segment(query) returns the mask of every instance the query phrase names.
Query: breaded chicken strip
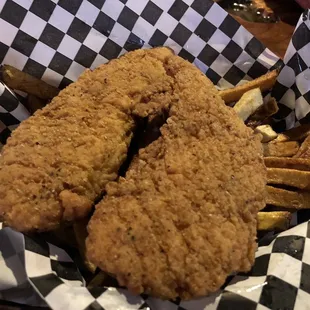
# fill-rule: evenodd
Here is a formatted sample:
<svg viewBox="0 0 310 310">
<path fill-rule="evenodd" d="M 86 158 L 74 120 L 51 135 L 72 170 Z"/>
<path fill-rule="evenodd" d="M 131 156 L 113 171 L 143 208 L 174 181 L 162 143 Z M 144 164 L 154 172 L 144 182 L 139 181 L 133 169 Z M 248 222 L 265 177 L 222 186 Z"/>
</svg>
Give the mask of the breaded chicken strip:
<svg viewBox="0 0 310 310">
<path fill-rule="evenodd" d="M 168 94 L 175 103 L 170 110 L 167 122 L 161 129 L 162 136 L 142 150 L 132 164 L 125 177 L 117 183 L 112 183 L 107 186 L 107 196 L 96 206 L 96 210 L 88 225 L 87 255 L 90 260 L 103 270 L 115 276 L 120 284 L 126 286 L 134 293 L 146 293 L 163 298 L 175 298 L 179 296 L 185 299 L 201 296 L 214 292 L 222 285 L 229 274 L 235 271 L 248 271 L 253 263 L 256 246 L 256 219 L 258 210 L 264 206 L 266 175 L 259 138 L 254 136 L 252 130 L 246 127 L 231 108 L 225 106 L 211 82 L 195 67 L 176 56 L 172 56 L 166 64 L 166 70 L 174 79 L 173 93 Z"/>
<path fill-rule="evenodd" d="M 103 191 L 107 182 L 115 180 L 120 166 L 124 162 L 135 127 L 134 114 L 145 116 L 159 112 L 167 103 L 162 98 L 162 94 L 172 89 L 173 78 L 166 74 L 164 63 L 173 53 L 166 47 L 150 50 L 141 50 L 130 53 L 93 71 L 86 70 L 77 81 L 66 88 L 47 106 L 25 121 L 14 131 L 3 150 L 0 160 L 0 217 L 6 224 L 20 231 L 28 231 L 37 230 L 41 231 L 54 229 L 61 221 L 70 221 L 84 217 L 88 214 L 96 197 Z"/>
</svg>

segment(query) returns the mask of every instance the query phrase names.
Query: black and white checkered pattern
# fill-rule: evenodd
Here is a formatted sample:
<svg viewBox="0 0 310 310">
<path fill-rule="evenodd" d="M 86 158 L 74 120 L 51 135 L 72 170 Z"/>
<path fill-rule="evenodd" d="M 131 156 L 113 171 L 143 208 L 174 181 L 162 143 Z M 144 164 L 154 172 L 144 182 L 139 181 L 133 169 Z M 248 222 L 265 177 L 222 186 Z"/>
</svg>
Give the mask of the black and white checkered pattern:
<svg viewBox="0 0 310 310">
<path fill-rule="evenodd" d="M 94 68 L 128 51 L 155 46 L 169 46 L 178 54 L 196 65 L 217 85 L 222 88 L 227 88 L 257 77 L 275 67 L 281 65 L 281 61 L 220 7 L 211 0 L 105 0 L 43 0 L 0 0 L 0 63 L 12 65 L 57 87 L 63 88 L 76 79 L 86 68 Z M 11 131 L 0 124 L 0 140 L 4 142 Z"/>
<path fill-rule="evenodd" d="M 276 84 L 273 90 L 273 96 L 280 102 L 280 108 L 279 112 L 275 117 L 275 126 L 278 131 L 281 131 L 292 128 L 301 124 L 309 123 L 310 119 L 310 46 L 310 22 L 309 18 L 310 10 L 306 10 L 299 20 L 284 58 L 284 65 L 280 73 Z"/>
<path fill-rule="evenodd" d="M 1 252 L 0 261 L 1 275 L 0 288 L 3 299 L 25 302 L 25 292 L 29 303 L 34 305 L 43 304 L 43 300 L 53 309 L 66 309 L 70 310 L 99 309 L 111 310 L 118 309 L 129 309 L 202 310 L 251 309 L 256 310 L 267 309 L 308 309 L 310 296 L 310 222 L 306 222 L 275 236 L 263 238 L 256 254 L 255 263 L 251 271 L 247 274 L 231 276 L 221 290 L 208 297 L 187 301 L 164 301 L 144 295 L 134 296 L 125 289 L 109 287 L 86 288 L 84 281 L 72 260 L 65 251 L 42 240 L 27 237 L 8 228 L 0 230 Z M 9 294 L 14 288 L 23 289 L 19 295 Z M 15 267 L 13 272 L 11 266 Z"/>
<path fill-rule="evenodd" d="M 4 145 L 12 130 L 16 128 L 21 121 L 29 117 L 29 112 L 25 108 L 19 101 L 15 94 L 10 90 L 6 86 L 0 82 L 0 149 Z"/>
<path fill-rule="evenodd" d="M 128 51 L 155 46 L 169 46 L 179 55 L 193 63 L 221 88 L 231 87 L 257 77 L 282 64 L 280 60 L 216 4 L 209 0 L 69 0 L 0 0 L 0 64 L 10 64 L 61 89 L 75 80 L 85 68 L 94 68 Z M 109 287 L 88 290 L 76 266 L 65 251 L 41 240 L 26 237 L 7 228 L 0 230 L 0 299 L 8 300 L 33 305 L 48 305 L 54 309 L 166 309 L 306 309 L 310 291 L 309 273 L 310 267 L 308 222 L 277 236 L 272 236 L 273 241 L 259 248 L 255 265 L 250 274 L 233 277 L 216 295 L 191 301 L 164 301 L 146 296 L 133 296 L 125 289 Z M 308 20 L 304 17 L 299 22 L 285 59 L 285 66 L 280 75 L 274 94 L 282 103 L 278 121 L 286 116 L 285 125 L 289 128 L 297 119 L 297 124 L 307 120 L 309 84 L 303 82 L 308 79 L 308 61 L 306 56 L 309 30 Z M 1 83 L 0 88 L 0 143 L 3 143 L 18 123 L 30 115 L 13 94 Z"/>
<path fill-rule="evenodd" d="M 208 0 L 165 0 L 143 1 L 127 0 L 87 1 L 75 0 L 74 5 L 69 1 L 54 1 L 48 0 L 43 4 L 39 1 L 16 1 L 8 0 L 4 3 L 0 16 L 0 40 L 2 44 L 3 57 L 0 62 L 12 64 L 18 68 L 36 76 L 56 86 L 64 86 L 70 81 L 75 80 L 86 67 L 94 68 L 127 51 L 149 46 L 170 46 L 178 54 L 199 66 L 217 84 L 222 87 L 230 87 L 238 84 L 241 80 L 254 78 L 264 73 L 276 64 L 279 59 L 267 49 L 219 6 Z"/>
</svg>

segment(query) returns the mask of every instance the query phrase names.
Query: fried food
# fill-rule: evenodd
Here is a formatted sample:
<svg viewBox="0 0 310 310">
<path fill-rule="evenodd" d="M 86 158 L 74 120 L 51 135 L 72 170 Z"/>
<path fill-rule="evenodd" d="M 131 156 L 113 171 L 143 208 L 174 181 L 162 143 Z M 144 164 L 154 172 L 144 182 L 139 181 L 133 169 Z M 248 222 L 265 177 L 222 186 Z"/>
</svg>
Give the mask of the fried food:
<svg viewBox="0 0 310 310">
<path fill-rule="evenodd" d="M 303 171 L 291 169 L 277 168 L 267 168 L 267 183 L 269 184 L 273 184 L 284 185 L 293 187 L 301 189 L 310 189 L 310 172 L 308 171 Z"/>
<path fill-rule="evenodd" d="M 259 88 L 255 88 L 243 94 L 241 98 L 235 105 L 233 108 L 240 118 L 244 121 L 246 121 L 250 115 L 254 113 L 259 107 L 263 105 L 263 100 L 261 92 Z"/>
<path fill-rule="evenodd" d="M 310 171 L 310 159 L 304 158 L 296 158 L 276 157 L 265 157 L 264 160 L 266 167 L 273 168 L 279 168 L 292 169 L 304 171 Z"/>
<path fill-rule="evenodd" d="M 302 143 L 300 148 L 296 155 L 293 157 L 302 158 L 310 158 L 310 135 L 308 135 L 306 139 Z"/>
<path fill-rule="evenodd" d="M 258 215 L 258 224 L 257 229 L 260 230 L 264 230 L 268 231 L 275 230 L 285 230 L 289 228 L 291 219 L 292 217 L 291 213 L 286 211 L 275 211 L 273 212 L 259 212 Z"/>
<path fill-rule="evenodd" d="M 258 78 L 236 87 L 220 91 L 219 93 L 222 98 L 225 102 L 227 104 L 238 101 L 242 96 L 242 95 L 248 91 L 256 88 L 260 88 L 261 92 L 271 89 L 274 85 L 276 81 L 278 74 L 278 70 L 274 70 Z"/>
<path fill-rule="evenodd" d="M 275 142 L 297 141 L 302 141 L 309 136 L 310 130 L 310 124 L 306 124 L 295 128 L 290 129 L 279 135 L 277 140 Z"/>
<path fill-rule="evenodd" d="M 271 116 L 278 112 L 279 108 L 275 98 L 272 97 L 267 103 L 265 103 L 254 112 L 248 119 L 246 123 L 248 127 L 254 128 L 262 124 L 268 120 Z"/>
<path fill-rule="evenodd" d="M 276 140 L 274 140 L 268 143 L 263 143 L 263 148 L 264 156 L 267 157 L 291 157 L 297 154 L 297 153 L 299 149 L 299 143 L 295 141 L 282 142 L 276 143 L 272 143 Z"/>
<path fill-rule="evenodd" d="M 233 110 L 224 104 L 213 85 L 196 67 L 178 57 L 169 57 L 166 63 L 166 70 L 174 79 L 174 92 L 170 94 L 172 103 L 167 122 L 161 128 L 162 136 L 140 151 L 124 178 L 117 183 L 113 182 L 107 186 L 107 195 L 97 206 L 88 226 L 87 253 L 89 260 L 106 272 L 115 276 L 120 284 L 126 286 L 133 292 L 138 294 L 143 292 L 163 298 L 175 298 L 179 296 L 184 299 L 201 296 L 217 291 L 228 275 L 235 271 L 248 271 L 253 263 L 256 249 L 256 214 L 265 204 L 265 168 L 263 164 L 261 145 L 258 136 L 239 119 Z"/>
<path fill-rule="evenodd" d="M 47 103 L 48 102 L 44 100 L 37 97 L 33 95 L 28 95 L 27 100 L 25 104 L 25 106 L 30 113 L 33 114 L 38 110 L 43 108 Z"/>
<path fill-rule="evenodd" d="M 265 143 L 269 142 L 273 140 L 277 137 L 278 134 L 274 131 L 270 125 L 262 125 L 257 127 L 256 127 L 254 131 L 256 133 L 258 133 L 262 135 L 262 139 L 261 142 Z"/>
<path fill-rule="evenodd" d="M 59 89 L 55 87 L 50 85 L 43 81 L 36 78 L 9 65 L 3 65 L 1 68 L 1 76 L 5 84 L 12 89 L 16 89 L 27 93 L 35 96 L 44 100 L 50 100 L 59 94 Z"/>
<path fill-rule="evenodd" d="M 119 168 L 126 158 L 128 148 L 135 128 L 134 113 L 144 116 L 161 111 L 167 103 L 164 93 L 172 91 L 173 79 L 166 71 L 165 62 L 172 54 L 172 50 L 165 48 L 135 51 L 101 66 L 92 72 L 88 69 L 82 74 L 76 83 L 71 84 L 53 99 L 51 103 L 26 120 L 14 131 L 4 147 L 0 159 L 0 219 L 4 220 L 6 224 L 21 232 L 37 230 L 42 231 L 56 229 L 61 222 L 78 220 L 85 217 L 91 211 L 93 202 L 104 189 L 107 182 L 117 179 Z"/>
<path fill-rule="evenodd" d="M 291 191 L 270 186 L 267 186 L 267 195 L 266 202 L 267 204 L 279 207 L 291 209 L 306 209 L 310 208 L 310 192 L 300 191 Z"/>
</svg>

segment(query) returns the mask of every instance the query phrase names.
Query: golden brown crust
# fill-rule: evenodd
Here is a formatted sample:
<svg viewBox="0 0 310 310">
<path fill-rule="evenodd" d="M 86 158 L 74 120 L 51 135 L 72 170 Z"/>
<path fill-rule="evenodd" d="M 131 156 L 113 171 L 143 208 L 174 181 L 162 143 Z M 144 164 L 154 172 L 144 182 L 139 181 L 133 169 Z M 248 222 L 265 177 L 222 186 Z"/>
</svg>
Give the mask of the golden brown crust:
<svg viewBox="0 0 310 310">
<path fill-rule="evenodd" d="M 58 226 L 61 221 L 77 219 L 86 215 L 90 209 L 91 204 L 104 188 L 107 182 L 115 180 L 120 166 L 125 159 L 135 124 L 131 113 L 139 106 L 140 110 L 150 102 L 151 109 L 144 109 L 143 113 L 157 113 L 166 103 L 159 100 L 162 93 L 170 89 L 173 79 L 167 75 L 162 62 L 173 53 L 165 47 L 151 50 L 141 50 L 130 53 L 93 71 L 86 70 L 77 81 L 66 88 L 47 106 L 22 123 L 13 133 L 3 150 L 0 160 L 0 215 L 8 225 L 20 231 L 41 230 L 50 230 Z"/>
<path fill-rule="evenodd" d="M 264 206 L 266 175 L 259 138 L 254 136 L 252 130 L 248 129 L 232 110 L 225 106 L 211 82 L 196 68 L 178 57 L 173 56 L 166 62 L 166 70 L 174 79 L 173 92 L 165 92 L 165 98 L 173 104 L 167 122 L 161 129 L 162 136 L 154 142 L 141 151 L 124 178 L 118 183 L 111 183 L 107 188 L 107 196 L 98 204 L 88 227 L 87 252 L 88 258 L 101 269 L 116 276 L 120 284 L 126 286 L 135 293 L 145 292 L 163 298 L 175 298 L 179 296 L 185 299 L 204 295 L 214 292 L 222 285 L 229 274 L 234 271 L 248 271 L 254 261 L 257 211 Z"/>
</svg>

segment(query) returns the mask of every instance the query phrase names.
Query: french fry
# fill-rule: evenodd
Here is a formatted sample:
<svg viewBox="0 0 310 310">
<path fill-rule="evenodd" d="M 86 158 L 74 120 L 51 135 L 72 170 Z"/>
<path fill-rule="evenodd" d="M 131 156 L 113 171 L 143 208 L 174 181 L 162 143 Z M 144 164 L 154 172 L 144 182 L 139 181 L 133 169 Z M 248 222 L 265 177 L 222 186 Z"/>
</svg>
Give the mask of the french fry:
<svg viewBox="0 0 310 310">
<path fill-rule="evenodd" d="M 31 114 L 32 114 L 38 110 L 38 109 L 42 109 L 47 103 L 48 102 L 44 100 L 37 97 L 33 95 L 28 95 L 27 102 L 25 104 L 26 107 Z"/>
<path fill-rule="evenodd" d="M 239 101 L 237 102 L 233 108 L 240 118 L 244 121 L 252 114 L 261 106 L 263 105 L 263 100 L 261 92 L 259 88 L 255 88 L 243 94 L 243 95 Z"/>
<path fill-rule="evenodd" d="M 296 155 L 298 158 L 300 153 L 301 154 L 307 149 L 310 147 L 310 140 L 306 141 L 305 139 L 309 136 L 310 132 L 310 124 L 305 124 L 300 126 L 286 131 L 278 135 L 278 136 L 274 141 L 273 139 L 272 143 L 286 142 L 291 141 L 297 141 L 301 142 L 305 140 L 303 144 L 301 146 L 299 151 Z"/>
<path fill-rule="evenodd" d="M 97 267 L 93 264 L 89 262 L 86 256 L 86 250 L 85 241 L 88 235 L 87 230 L 88 219 L 86 218 L 87 219 L 80 220 L 73 223 L 73 227 L 79 251 L 84 261 L 84 263 L 86 267 L 90 272 L 94 273 Z"/>
<path fill-rule="evenodd" d="M 300 191 L 291 191 L 270 186 L 267 186 L 267 193 L 266 202 L 267 204 L 279 207 L 298 210 L 301 209 L 306 209 L 310 208 L 310 192 Z"/>
<path fill-rule="evenodd" d="M 258 215 L 258 222 L 257 229 L 260 230 L 268 231 L 273 230 L 285 230 L 289 228 L 291 217 L 292 217 L 290 212 L 284 211 L 277 211 L 273 212 L 259 212 Z"/>
<path fill-rule="evenodd" d="M 271 89 L 274 85 L 276 81 L 277 75 L 278 77 L 278 70 L 274 70 L 258 78 L 236 87 L 220 91 L 219 92 L 220 95 L 225 102 L 227 104 L 238 101 L 242 96 L 242 95 L 248 91 L 256 88 L 260 88 L 261 92 Z"/>
<path fill-rule="evenodd" d="M 264 123 L 266 123 L 267 119 L 273 115 L 278 112 L 279 108 L 275 98 L 272 97 L 268 102 L 263 104 L 260 108 L 249 117 L 246 123 L 247 125 L 248 126 L 254 129 L 256 127 Z"/>
<path fill-rule="evenodd" d="M 275 140 L 272 141 L 268 143 L 263 143 L 263 152 L 265 157 L 291 157 L 298 153 L 299 147 L 299 143 L 296 141 L 290 141 L 284 142 L 274 143 Z"/>
<path fill-rule="evenodd" d="M 310 172 L 308 171 L 303 171 L 291 169 L 277 168 L 267 168 L 267 184 L 271 184 L 284 185 L 293 187 L 301 189 L 310 189 Z"/>
<path fill-rule="evenodd" d="M 8 87 L 22 91 L 35 96 L 44 100 L 50 100 L 54 97 L 59 93 L 59 89 L 46 83 L 45 82 L 34 77 L 13 67 L 9 65 L 3 65 L 1 69 L 1 73 L 3 81 Z"/>
<path fill-rule="evenodd" d="M 310 159 L 302 158 L 295 158 L 275 157 L 265 157 L 264 160 L 266 167 L 271 168 L 279 168 L 292 169 L 304 171 L 310 171 Z"/>
<path fill-rule="evenodd" d="M 262 135 L 262 139 L 261 142 L 266 143 L 276 138 L 277 137 L 277 133 L 274 131 L 270 125 L 263 125 L 256 127 L 254 131 L 256 133 L 258 133 Z"/>
<path fill-rule="evenodd" d="M 304 141 L 301 146 L 299 150 L 295 156 L 295 157 L 300 158 L 310 158 L 310 134 Z"/>
<path fill-rule="evenodd" d="M 289 142 L 291 141 L 290 138 L 283 133 L 280 133 L 276 139 L 271 142 L 272 143 L 278 143 L 285 142 Z"/>
</svg>

